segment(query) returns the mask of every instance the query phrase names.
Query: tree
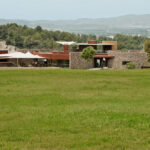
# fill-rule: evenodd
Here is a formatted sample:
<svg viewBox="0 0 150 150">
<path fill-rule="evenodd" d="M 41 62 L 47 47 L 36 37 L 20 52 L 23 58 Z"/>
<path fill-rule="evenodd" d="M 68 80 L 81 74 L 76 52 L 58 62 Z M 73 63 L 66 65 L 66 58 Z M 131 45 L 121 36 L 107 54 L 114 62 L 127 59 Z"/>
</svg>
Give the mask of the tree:
<svg viewBox="0 0 150 150">
<path fill-rule="evenodd" d="M 38 26 L 34 29 L 38 32 L 41 32 L 42 30 L 41 26 Z"/>
<path fill-rule="evenodd" d="M 18 48 L 23 48 L 23 44 L 24 40 L 21 36 L 17 35 L 15 38 L 15 46 L 20 47 Z"/>
<path fill-rule="evenodd" d="M 86 59 L 84 60 L 91 61 L 92 60 L 94 55 L 96 52 L 96 50 L 91 46 L 88 47 L 83 49 L 83 52 L 81 54 L 81 58 Z"/>
<path fill-rule="evenodd" d="M 144 50 L 145 48 L 145 52 L 147 52 L 149 62 L 150 60 L 150 40 L 147 40 L 145 43 Z"/>
<path fill-rule="evenodd" d="M 78 34 L 71 33 L 67 32 L 55 31 L 49 31 L 45 29 L 45 30 L 38 26 L 35 28 L 30 28 L 26 26 L 22 26 L 15 24 L 7 24 L 5 25 L 0 25 L 0 40 L 5 40 L 7 43 L 8 44 L 16 46 L 20 48 L 28 48 L 41 49 L 56 48 L 60 48 L 60 45 L 56 44 L 56 41 L 73 41 L 81 43 L 86 42 L 89 40 L 97 40 L 98 42 L 107 41 L 117 41 L 118 43 L 118 49 L 121 50 L 127 49 L 130 50 L 139 50 L 143 49 L 144 42 L 147 40 L 148 40 L 148 38 L 143 36 L 133 36 L 117 34 L 113 39 L 103 36 L 101 36 L 97 37 L 96 35 Z M 53 41 L 54 44 L 50 44 L 53 43 L 49 41 Z"/>
</svg>

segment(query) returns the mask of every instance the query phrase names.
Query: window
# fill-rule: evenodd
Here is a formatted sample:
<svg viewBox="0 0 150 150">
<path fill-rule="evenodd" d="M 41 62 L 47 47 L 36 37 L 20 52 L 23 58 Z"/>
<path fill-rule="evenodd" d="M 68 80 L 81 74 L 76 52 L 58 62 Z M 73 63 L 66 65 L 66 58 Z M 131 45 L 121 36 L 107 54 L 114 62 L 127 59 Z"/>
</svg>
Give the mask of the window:
<svg viewBox="0 0 150 150">
<path fill-rule="evenodd" d="M 5 59 L 0 59 L 0 62 L 7 62 L 9 60 Z"/>
<path fill-rule="evenodd" d="M 122 65 L 125 65 L 131 61 L 124 61 L 123 60 Z"/>
</svg>

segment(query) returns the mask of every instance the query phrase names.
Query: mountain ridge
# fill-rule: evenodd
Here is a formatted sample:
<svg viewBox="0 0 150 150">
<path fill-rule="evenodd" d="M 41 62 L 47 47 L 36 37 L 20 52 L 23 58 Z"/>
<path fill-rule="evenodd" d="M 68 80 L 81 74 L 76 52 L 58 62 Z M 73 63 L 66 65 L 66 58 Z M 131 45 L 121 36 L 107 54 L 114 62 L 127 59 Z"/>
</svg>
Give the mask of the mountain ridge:
<svg viewBox="0 0 150 150">
<path fill-rule="evenodd" d="M 35 28 L 36 26 L 40 26 L 44 29 L 51 30 L 57 30 L 71 32 L 75 33 L 103 35 L 109 35 L 122 34 L 137 35 L 141 35 L 150 36 L 150 14 L 138 15 L 131 14 L 129 15 L 121 16 L 109 18 L 81 18 L 74 20 L 31 20 L 11 19 L 0 19 L 0 25 L 3 25 L 9 23 L 16 23 L 19 25 L 26 25 L 30 27 Z"/>
</svg>

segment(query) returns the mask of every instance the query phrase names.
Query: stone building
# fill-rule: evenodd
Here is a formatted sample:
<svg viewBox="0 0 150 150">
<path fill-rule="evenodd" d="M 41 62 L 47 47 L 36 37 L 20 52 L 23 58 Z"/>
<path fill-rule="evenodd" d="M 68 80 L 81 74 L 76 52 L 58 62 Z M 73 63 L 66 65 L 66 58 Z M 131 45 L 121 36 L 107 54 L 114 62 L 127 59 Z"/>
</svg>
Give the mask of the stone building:
<svg viewBox="0 0 150 150">
<path fill-rule="evenodd" d="M 137 69 L 138 68 L 142 68 L 140 67 L 149 65 L 148 60 L 147 54 L 144 51 L 140 50 L 129 50 L 128 52 L 124 52 L 117 50 L 117 42 L 113 41 L 104 41 L 101 43 L 97 44 L 97 42 L 93 43 L 94 44 L 90 45 L 92 43 L 85 43 L 83 48 L 87 47 L 88 46 L 93 46 L 97 51 L 97 52 L 94 57 L 92 61 L 91 59 L 91 62 L 88 62 L 80 57 L 81 53 L 82 52 L 70 52 L 69 59 L 69 67 L 72 69 L 84 69 L 97 68 L 101 68 L 106 67 L 116 69 L 125 69 L 127 63 L 131 62 L 135 63 Z M 101 44 L 101 49 L 100 53 L 96 46 L 100 46 Z"/>
<path fill-rule="evenodd" d="M 69 56 L 70 58 L 69 65 L 71 70 L 72 69 L 87 69 L 95 67 L 94 66 L 94 61 L 93 60 L 89 62 L 90 61 L 87 61 L 80 57 L 81 53 L 82 52 L 70 52 Z"/>
<path fill-rule="evenodd" d="M 114 51 L 108 51 L 108 55 L 114 56 L 114 58 L 110 59 L 108 62 L 108 68 L 120 69 L 124 69 L 126 68 L 126 64 L 130 62 L 133 62 L 136 66 L 136 68 L 142 68 L 140 67 L 149 65 L 148 63 L 148 59 L 147 55 L 144 51 L 140 50 L 135 51 L 129 50 L 128 52 Z"/>
<path fill-rule="evenodd" d="M 70 55 L 70 65 L 69 63 L 70 69 L 84 69 L 97 68 L 101 68 L 106 67 L 114 69 L 125 69 L 127 63 L 131 62 L 135 63 L 137 69 L 138 68 L 142 68 L 140 67 L 149 65 L 147 55 L 145 52 L 141 51 L 135 51 L 137 52 L 131 51 L 126 52 L 116 51 L 108 51 L 108 55 L 96 57 L 95 55 L 94 59 L 89 62 L 80 57 L 81 53 L 82 52 L 71 52 Z M 100 65 L 98 66 L 96 66 L 95 61 L 98 60 L 99 60 Z M 102 67 L 101 64 L 104 59 L 106 59 L 105 60 Z"/>
<path fill-rule="evenodd" d="M 126 64 L 130 62 L 131 62 L 135 63 L 136 67 L 137 68 L 141 68 L 142 66 L 146 66 L 148 65 L 148 61 L 147 55 L 144 51 L 140 50 L 131 50 L 127 52 L 123 52 L 118 50 L 116 41 L 104 41 L 101 43 L 97 43 L 97 41 L 88 41 L 88 43 L 84 43 L 66 42 L 58 42 L 58 43 L 63 45 L 64 49 L 60 51 L 50 51 L 46 53 L 38 52 L 39 51 L 33 53 L 35 54 L 46 58 L 49 60 L 49 65 L 51 66 L 68 67 L 71 69 L 81 69 L 100 68 L 104 68 L 104 67 L 116 69 L 122 69 L 126 68 Z M 89 62 L 85 60 L 80 56 L 84 48 L 88 47 L 91 46 L 96 50 L 96 54 L 95 54 L 93 59 Z M 76 47 L 71 50 L 69 50 L 69 45 L 72 45 Z"/>
</svg>

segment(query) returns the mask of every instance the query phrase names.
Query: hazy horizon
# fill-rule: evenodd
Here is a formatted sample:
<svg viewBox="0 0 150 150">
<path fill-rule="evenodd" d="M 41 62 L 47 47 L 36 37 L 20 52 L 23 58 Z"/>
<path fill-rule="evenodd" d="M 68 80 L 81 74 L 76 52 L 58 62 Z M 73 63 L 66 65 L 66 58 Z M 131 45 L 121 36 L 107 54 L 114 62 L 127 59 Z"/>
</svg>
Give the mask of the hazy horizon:
<svg viewBox="0 0 150 150">
<path fill-rule="evenodd" d="M 84 18 L 89 18 L 93 19 L 98 18 L 106 18 L 117 17 L 127 15 L 137 15 L 150 14 L 150 8 L 149 10 L 150 1 L 148 0 L 137 0 L 139 1 L 133 0 L 128 0 L 124 1 L 118 0 L 95 0 L 91 1 L 85 0 L 75 0 L 77 1 L 71 0 L 42 0 L 44 1 L 38 0 L 25 0 L 27 1 L 21 0 L 4 0 L 6 1 L 1 1 L 0 10 L 0 18 L 3 19 L 7 19 L 28 20 L 74 20 Z"/>
<path fill-rule="evenodd" d="M 59 21 L 63 20 L 61 21 L 74 20 L 87 19 L 105 19 L 114 18 L 128 16 L 134 15 L 135 16 L 141 15 L 139 16 L 146 15 L 150 15 L 150 13 L 148 14 L 127 14 L 118 16 L 106 17 L 92 18 L 81 18 L 67 19 L 22 19 L 18 18 L 14 19 L 10 18 L 0 18 L 0 19 L 9 20 L 18 20 L 31 21 Z"/>
</svg>

